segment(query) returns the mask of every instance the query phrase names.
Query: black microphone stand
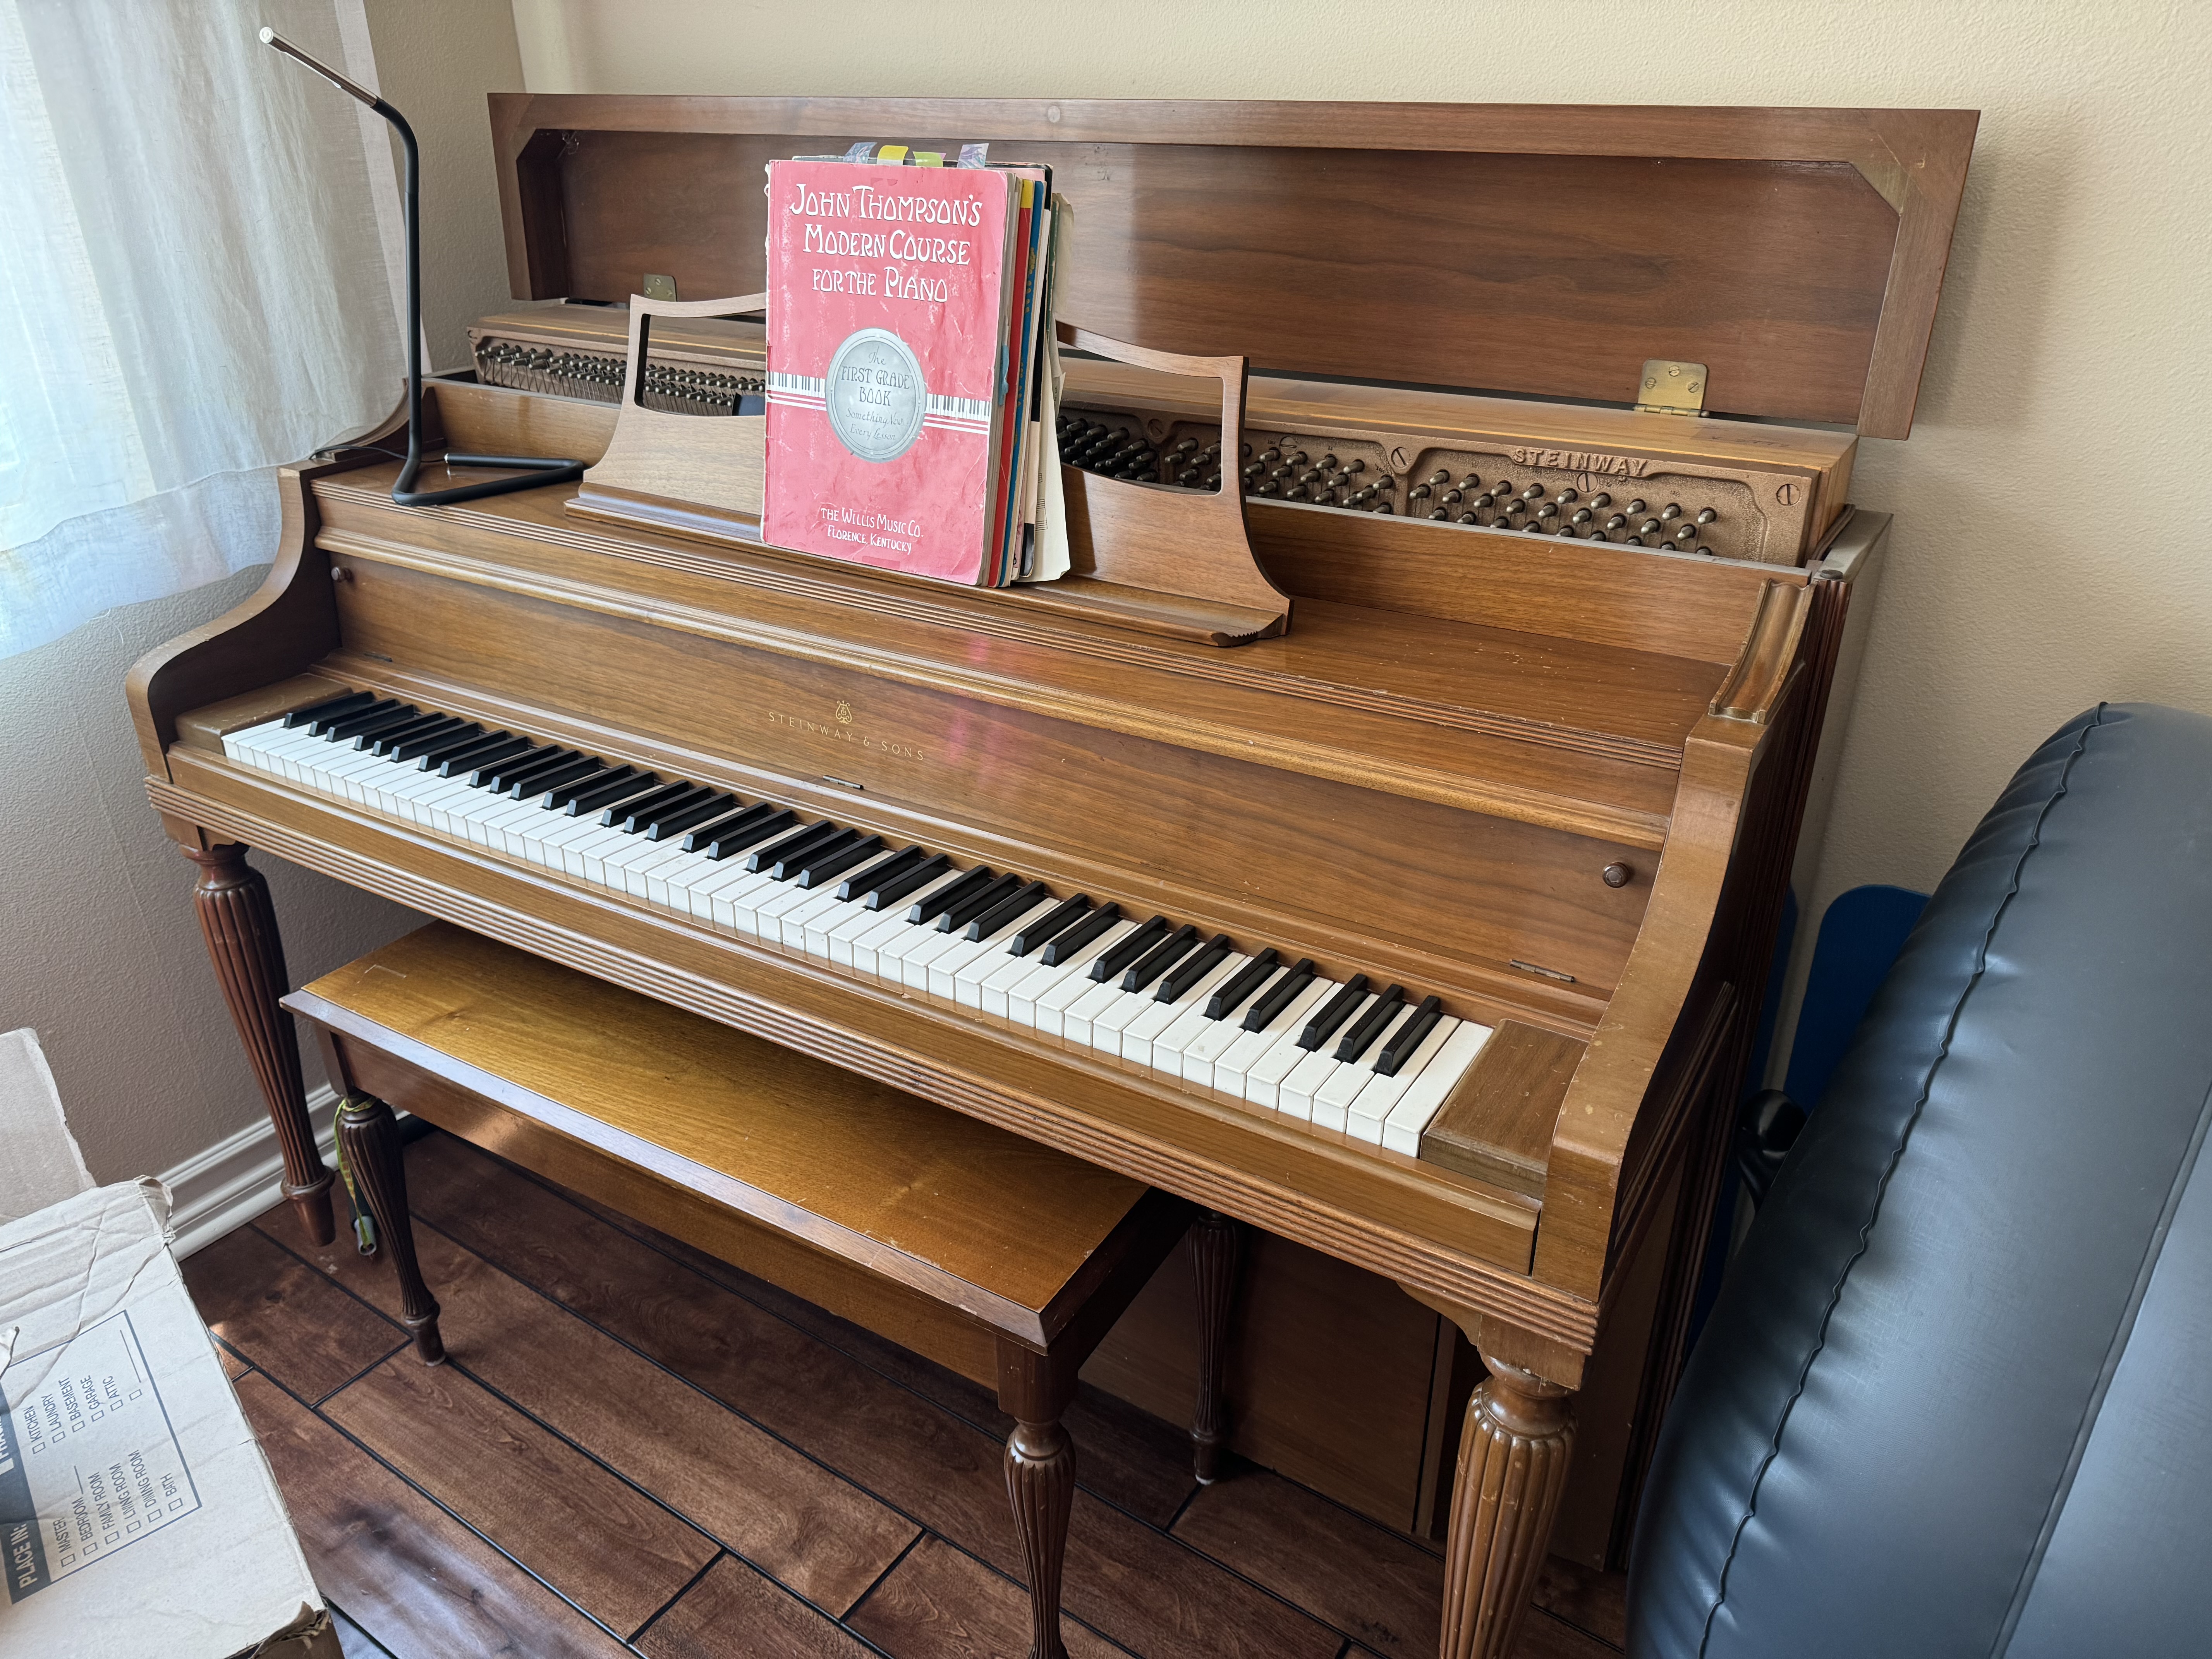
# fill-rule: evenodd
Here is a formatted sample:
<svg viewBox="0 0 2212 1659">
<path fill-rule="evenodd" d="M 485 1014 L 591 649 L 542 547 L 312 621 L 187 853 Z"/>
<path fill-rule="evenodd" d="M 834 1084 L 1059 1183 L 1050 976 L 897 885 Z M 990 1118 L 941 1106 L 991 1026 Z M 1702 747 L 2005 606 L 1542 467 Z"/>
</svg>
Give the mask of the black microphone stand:
<svg viewBox="0 0 2212 1659">
<path fill-rule="evenodd" d="M 422 464 L 422 430 L 423 400 L 420 292 L 419 161 L 417 142 L 407 120 L 395 107 L 264 27 L 258 33 L 261 42 L 294 58 L 372 109 L 392 125 L 401 140 L 404 154 L 404 219 L 407 263 L 406 334 L 408 409 L 408 453 L 391 493 L 393 501 L 403 506 L 441 506 L 572 481 L 580 477 L 586 463 L 571 459 L 447 453 L 442 459 L 447 468 L 487 468 L 509 471 L 514 475 L 434 490 L 416 490 L 413 483 Z"/>
</svg>

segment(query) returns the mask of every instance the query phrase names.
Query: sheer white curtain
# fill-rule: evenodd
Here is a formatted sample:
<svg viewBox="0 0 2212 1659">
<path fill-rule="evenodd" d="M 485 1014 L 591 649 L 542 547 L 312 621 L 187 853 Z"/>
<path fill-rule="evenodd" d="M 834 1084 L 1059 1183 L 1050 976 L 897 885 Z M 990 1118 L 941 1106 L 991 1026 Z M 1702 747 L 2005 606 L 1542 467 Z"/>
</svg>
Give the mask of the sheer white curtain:
<svg viewBox="0 0 2212 1659">
<path fill-rule="evenodd" d="M 379 416 L 395 403 L 403 363 L 378 205 L 394 200 L 381 121 L 367 143 L 354 102 L 257 42 L 264 21 L 374 86 L 357 0 L 0 0 L 0 656 L 45 643 L 107 607 L 176 592 L 271 557 L 279 526 L 272 469 Z"/>
</svg>

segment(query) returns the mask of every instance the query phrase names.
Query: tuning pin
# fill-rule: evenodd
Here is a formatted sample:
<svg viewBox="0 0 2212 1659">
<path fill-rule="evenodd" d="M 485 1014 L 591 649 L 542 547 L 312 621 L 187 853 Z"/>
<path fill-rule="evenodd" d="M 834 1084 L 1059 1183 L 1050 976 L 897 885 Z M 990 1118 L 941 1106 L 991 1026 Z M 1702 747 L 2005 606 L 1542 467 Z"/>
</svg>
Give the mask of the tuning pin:
<svg viewBox="0 0 2212 1659">
<path fill-rule="evenodd" d="M 1576 526 L 1583 526 L 1593 522 L 1594 515 L 1591 510 L 1586 507 L 1577 509 L 1571 516 L 1570 522 Z"/>
<path fill-rule="evenodd" d="M 1170 453 L 1176 454 L 1195 449 L 1198 446 L 1195 438 L 1186 435 L 1171 447 Z"/>
<path fill-rule="evenodd" d="M 1607 520 L 1602 529 L 1607 532 L 1619 531 L 1626 527 L 1627 521 L 1624 516 L 1619 514 L 1614 514 Z"/>
<path fill-rule="evenodd" d="M 1657 533 L 1661 527 L 1659 520 L 1655 519 L 1646 519 L 1637 527 L 1636 533 L 1639 537 Z"/>
<path fill-rule="evenodd" d="M 1310 498 L 1316 504 L 1333 505 L 1336 502 L 1334 490 L 1321 489 L 1314 491 Z"/>
<path fill-rule="evenodd" d="M 1640 498 L 1632 500 L 1626 511 L 1632 516 L 1644 514 L 1648 510 L 1645 501 Z"/>
<path fill-rule="evenodd" d="M 1294 484 L 1284 492 L 1285 500 L 1297 501 L 1305 499 L 1307 495 L 1306 488 L 1302 484 Z"/>
<path fill-rule="evenodd" d="M 1556 499 L 1562 505 L 1571 504 L 1579 499 L 1579 492 L 1572 487 L 1564 487 L 1558 492 Z"/>
<path fill-rule="evenodd" d="M 1279 448 L 1270 447 L 1262 452 L 1258 459 L 1263 463 L 1272 465 L 1282 459 L 1282 453 Z"/>
<path fill-rule="evenodd" d="M 1430 512 L 1428 516 L 1431 520 L 1444 520 L 1449 519 L 1449 514 L 1446 509 L 1440 507 Z"/>
<path fill-rule="evenodd" d="M 1662 522 L 1670 522 L 1674 520 L 1681 516 L 1683 510 L 1679 503 L 1669 502 L 1662 511 L 1659 516 Z"/>
<path fill-rule="evenodd" d="M 1364 459 L 1356 457 L 1342 464 L 1342 471 L 1350 475 L 1358 475 L 1365 471 Z"/>
<path fill-rule="evenodd" d="M 1708 546 L 1701 544 L 1693 550 L 1697 555 L 1706 556 L 1717 556 L 1713 550 Z"/>
<path fill-rule="evenodd" d="M 1462 525 L 1476 525 L 1480 522 L 1478 514 L 1472 510 L 1462 512 L 1455 521 Z"/>
<path fill-rule="evenodd" d="M 1440 469 L 1431 475 L 1426 482 L 1432 486 L 1449 483 L 1450 476 L 1448 471 Z"/>
<path fill-rule="evenodd" d="M 1536 518 L 1540 520 L 1549 520 L 1556 519 L 1559 515 L 1559 508 L 1556 503 L 1547 501 L 1536 509 Z"/>
<path fill-rule="evenodd" d="M 1440 501 L 1448 504 L 1457 504 L 1464 500 L 1463 492 L 1456 488 L 1444 490 L 1439 497 Z"/>
<path fill-rule="evenodd" d="M 1287 458 L 1292 467 L 1304 467 L 1307 465 L 1309 459 L 1304 451 L 1294 451 Z"/>
<path fill-rule="evenodd" d="M 1677 544 L 1686 548 L 1696 541 L 1698 533 L 1696 526 L 1692 524 L 1685 524 L 1675 530 L 1672 538 Z"/>
<path fill-rule="evenodd" d="M 1694 520 L 1694 524 L 1705 525 L 1717 521 L 1718 516 L 1716 510 L 1709 507 L 1699 510 Z"/>
<path fill-rule="evenodd" d="M 1523 501 L 1517 499 L 1505 504 L 1504 512 L 1510 515 L 1525 514 L 1528 509 Z"/>
<path fill-rule="evenodd" d="M 1462 491 L 1478 489 L 1481 482 L 1478 475 L 1471 471 L 1460 480 L 1459 487 Z"/>
<path fill-rule="evenodd" d="M 1387 472 L 1379 476 L 1370 487 L 1372 489 L 1383 492 L 1393 492 L 1395 489 L 1395 479 Z"/>
<path fill-rule="evenodd" d="M 1381 515 L 1392 515 L 1394 510 L 1391 503 L 1387 501 L 1377 501 L 1372 510 Z"/>
<path fill-rule="evenodd" d="M 1413 486 L 1407 492 L 1408 500 L 1424 499 L 1428 497 L 1432 494 L 1430 483 L 1422 483 Z"/>
<path fill-rule="evenodd" d="M 1241 470 L 1242 476 L 1248 478 L 1261 476 L 1266 470 L 1263 465 L 1256 461 L 1246 464 Z"/>
<path fill-rule="evenodd" d="M 1533 483 L 1522 492 L 1522 500 L 1528 501 L 1534 501 L 1540 498 L 1544 493 L 1543 485 Z"/>
<path fill-rule="evenodd" d="M 1255 493 L 1263 496 L 1276 496 L 1282 493 L 1281 487 L 1275 480 L 1270 479 L 1260 484 Z"/>
<path fill-rule="evenodd" d="M 1478 495 L 1474 501 L 1473 505 L 1477 510 L 1492 508 L 1495 504 L 1495 497 L 1487 492 Z"/>
</svg>

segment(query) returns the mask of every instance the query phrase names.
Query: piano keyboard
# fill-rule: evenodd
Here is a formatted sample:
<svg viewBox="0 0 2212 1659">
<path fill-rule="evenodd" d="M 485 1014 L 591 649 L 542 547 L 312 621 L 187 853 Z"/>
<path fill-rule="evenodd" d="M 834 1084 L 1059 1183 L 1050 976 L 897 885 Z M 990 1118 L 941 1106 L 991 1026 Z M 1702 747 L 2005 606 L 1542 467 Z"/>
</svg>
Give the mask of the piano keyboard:
<svg viewBox="0 0 2212 1659">
<path fill-rule="evenodd" d="M 759 801 L 365 693 L 351 693 L 224 736 L 229 758 L 317 792 L 599 888 L 684 914 L 712 928 L 1077 1048 L 1174 1085 L 1418 1157 L 1422 1133 L 1490 1037 L 1492 1028 L 1443 1013 L 1437 999 L 1358 976 L 1335 982 L 1289 951 L 1239 945 L 1158 915 L 1141 919 L 1081 894 L 1058 896 L 1045 884 Z"/>
</svg>

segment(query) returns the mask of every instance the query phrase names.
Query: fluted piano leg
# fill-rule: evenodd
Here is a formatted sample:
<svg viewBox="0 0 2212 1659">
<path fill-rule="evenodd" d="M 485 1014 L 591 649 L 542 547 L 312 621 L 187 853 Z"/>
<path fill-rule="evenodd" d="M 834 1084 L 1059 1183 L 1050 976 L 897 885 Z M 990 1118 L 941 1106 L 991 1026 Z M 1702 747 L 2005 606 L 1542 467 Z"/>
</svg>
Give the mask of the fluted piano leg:
<svg viewBox="0 0 2212 1659">
<path fill-rule="evenodd" d="M 264 877 L 246 864 L 245 845 L 228 843 L 182 851 L 199 866 L 194 903 L 223 994 L 257 1077 L 282 1149 L 285 1175 L 283 1190 L 309 1240 L 319 1246 L 335 1237 L 331 1196 L 331 1174 L 320 1159 L 307 1109 L 295 1027 L 277 1001 L 290 990 L 279 933 Z"/>
<path fill-rule="evenodd" d="M 1485 1352 L 1481 1356 L 1491 1374 L 1469 1400 L 1463 1431 L 1449 1518 L 1441 1659 L 1504 1659 L 1511 1650 L 1545 1557 L 1567 1472 L 1573 1437 L 1571 1392 Z"/>
<path fill-rule="evenodd" d="M 1241 1242 L 1240 1225 L 1229 1217 L 1208 1210 L 1193 1226 L 1188 1237 L 1195 1282 L 1198 1324 L 1198 1388 L 1192 1433 L 1196 1480 L 1209 1485 L 1219 1476 L 1228 1449 L 1228 1413 L 1224 1386 L 1231 1323 Z"/>
<path fill-rule="evenodd" d="M 374 1220 L 382 1251 L 394 1267 L 401 1292 L 403 1324 L 413 1334 L 419 1358 L 427 1364 L 436 1365 L 446 1358 L 439 1324 L 440 1307 L 425 1284 L 416 1255 L 399 1134 L 394 1114 L 387 1103 L 372 1095 L 350 1093 L 341 1102 L 337 1113 L 337 1133 L 342 1165 L 356 1204 L 365 1206 Z"/>
</svg>

